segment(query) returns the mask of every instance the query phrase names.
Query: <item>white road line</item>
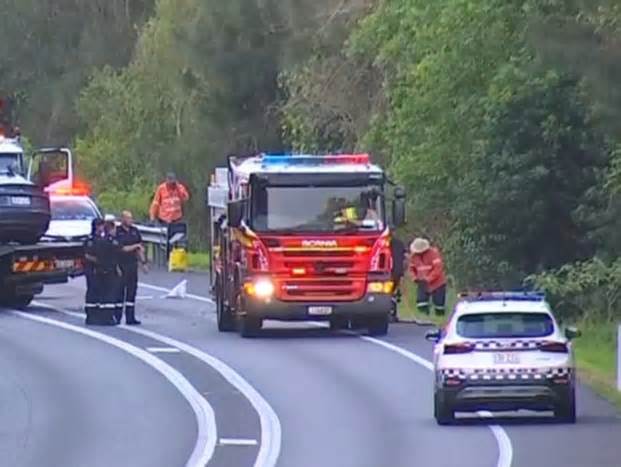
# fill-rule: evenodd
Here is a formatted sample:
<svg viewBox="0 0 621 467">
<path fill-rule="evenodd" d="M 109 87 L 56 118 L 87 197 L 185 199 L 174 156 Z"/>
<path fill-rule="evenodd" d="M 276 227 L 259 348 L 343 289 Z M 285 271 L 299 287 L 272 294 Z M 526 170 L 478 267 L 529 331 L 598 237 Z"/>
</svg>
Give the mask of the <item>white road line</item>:
<svg viewBox="0 0 621 467">
<path fill-rule="evenodd" d="M 178 353 L 181 351 L 177 348 L 171 347 L 147 347 L 146 350 L 151 353 Z"/>
<path fill-rule="evenodd" d="M 513 451 L 511 440 L 505 430 L 500 425 L 488 425 L 496 440 L 499 452 L 498 459 L 496 465 L 498 467 L 510 467 L 512 463 Z M 385 348 L 398 354 L 412 361 L 428 370 L 433 371 L 433 363 L 403 348 L 378 339 L 366 336 L 358 336 L 363 340 Z M 483 418 L 489 418 L 493 417 L 492 413 L 485 411 L 480 411 L 476 413 Z"/>
<path fill-rule="evenodd" d="M 279 456 L 281 445 L 281 427 L 279 419 L 273 409 L 258 391 L 240 375 L 236 371 L 220 360 L 194 347 L 177 340 L 144 329 L 121 326 L 122 328 L 158 341 L 168 345 L 176 347 L 202 361 L 213 368 L 219 373 L 233 386 L 246 397 L 259 415 L 261 431 L 261 444 L 253 467 L 275 467 Z"/>
<path fill-rule="evenodd" d="M 258 445 L 257 440 L 251 439 L 239 439 L 225 438 L 221 438 L 219 442 L 220 445 L 224 445 L 245 446 L 253 446 Z"/>
<path fill-rule="evenodd" d="M 512 444 L 510 439 L 504 428 L 498 425 L 488 425 L 498 445 L 499 454 L 496 467 L 510 467 L 512 462 L 513 454 Z M 366 336 L 358 336 L 362 339 L 396 353 L 410 360 L 428 370 L 433 371 L 433 363 L 418 355 L 403 348 L 378 339 Z M 187 297 L 203 302 L 214 303 L 211 299 L 195 295 L 187 295 Z M 169 291 L 168 289 L 147 284 L 140 283 L 141 286 L 165 292 Z M 481 411 L 477 415 L 487 418 L 492 416 L 492 413 Z"/>
<path fill-rule="evenodd" d="M 171 289 L 166 288 L 145 283 L 139 282 L 138 286 L 145 288 L 161 292 L 169 293 Z M 212 304 L 216 304 L 212 299 L 205 297 L 193 294 L 186 294 L 186 297 L 199 301 Z"/>
<path fill-rule="evenodd" d="M 261 431 L 261 444 L 253 467 L 275 467 L 280 454 L 282 431 L 278 417 L 270 405 L 256 389 L 234 370 L 222 361 L 194 347 L 166 336 L 144 329 L 122 325 L 118 327 L 145 336 L 181 350 L 195 357 L 213 368 L 228 382 L 247 398 L 259 416 Z M 68 311 L 58 307 L 38 302 L 33 302 L 34 305 L 50 309 L 73 316 L 84 318 L 83 314 Z"/>
<path fill-rule="evenodd" d="M 126 352 L 142 361 L 157 371 L 173 384 L 190 405 L 196 417 L 198 434 L 192 454 L 186 463 L 186 467 L 203 467 L 209 462 L 213 455 L 216 446 L 217 436 L 217 429 L 213 410 L 207 401 L 189 382 L 182 374 L 163 361 L 143 350 L 128 343 L 102 333 L 53 319 L 17 311 L 12 311 L 15 315 L 26 319 L 54 326 L 90 337 L 106 343 Z"/>
</svg>

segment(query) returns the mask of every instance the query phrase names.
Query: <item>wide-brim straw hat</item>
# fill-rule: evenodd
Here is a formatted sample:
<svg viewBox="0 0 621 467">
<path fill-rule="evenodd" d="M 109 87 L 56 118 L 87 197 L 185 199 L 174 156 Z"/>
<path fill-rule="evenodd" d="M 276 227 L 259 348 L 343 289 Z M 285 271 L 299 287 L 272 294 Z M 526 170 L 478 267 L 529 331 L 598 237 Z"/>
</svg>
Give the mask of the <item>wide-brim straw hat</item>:
<svg viewBox="0 0 621 467">
<path fill-rule="evenodd" d="M 415 238 L 410 245 L 410 252 L 413 254 L 421 254 L 425 252 L 430 249 L 430 242 L 427 240 L 423 238 Z"/>
</svg>

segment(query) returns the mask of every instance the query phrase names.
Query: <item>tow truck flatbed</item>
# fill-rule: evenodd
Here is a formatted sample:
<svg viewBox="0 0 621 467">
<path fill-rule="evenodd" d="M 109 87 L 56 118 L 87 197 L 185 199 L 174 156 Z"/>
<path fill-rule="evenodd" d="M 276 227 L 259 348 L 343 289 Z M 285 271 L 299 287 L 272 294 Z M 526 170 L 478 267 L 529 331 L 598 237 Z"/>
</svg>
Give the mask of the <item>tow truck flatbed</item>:
<svg viewBox="0 0 621 467">
<path fill-rule="evenodd" d="M 22 308 L 28 305 L 35 295 L 41 292 L 45 284 L 54 284 L 68 282 L 69 278 L 82 274 L 83 266 L 84 246 L 78 242 L 40 242 L 31 245 L 11 244 L 0 244 L 0 304 L 7 306 Z"/>
</svg>

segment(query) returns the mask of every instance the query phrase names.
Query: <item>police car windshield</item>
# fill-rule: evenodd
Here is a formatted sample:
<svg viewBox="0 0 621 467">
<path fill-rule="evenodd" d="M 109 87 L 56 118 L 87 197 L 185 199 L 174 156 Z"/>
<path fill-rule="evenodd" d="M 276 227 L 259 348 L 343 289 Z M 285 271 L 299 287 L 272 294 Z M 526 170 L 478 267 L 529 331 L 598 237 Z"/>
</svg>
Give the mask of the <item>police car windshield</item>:
<svg viewBox="0 0 621 467">
<path fill-rule="evenodd" d="M 542 337 L 550 335 L 554 332 L 554 324 L 550 315 L 546 313 L 532 312 L 499 312 L 497 313 L 492 312 L 488 313 L 475 313 L 462 316 L 457 321 L 457 334 L 466 338 L 529 338 Z"/>
<path fill-rule="evenodd" d="M 377 187 L 371 186 L 336 187 L 292 187 L 268 186 L 258 188 L 253 191 L 251 220 L 252 228 L 258 232 L 275 231 L 300 232 L 378 231 L 384 228 L 383 206 L 382 199 Z"/>
<path fill-rule="evenodd" d="M 17 154 L 9 153 L 0 153 L 0 173 L 5 174 L 13 172 L 20 172 L 19 162 L 19 158 Z"/>
<path fill-rule="evenodd" d="M 91 220 L 98 217 L 98 214 L 92 205 L 88 200 L 76 199 L 53 199 L 51 202 L 51 208 L 52 220 Z"/>
</svg>

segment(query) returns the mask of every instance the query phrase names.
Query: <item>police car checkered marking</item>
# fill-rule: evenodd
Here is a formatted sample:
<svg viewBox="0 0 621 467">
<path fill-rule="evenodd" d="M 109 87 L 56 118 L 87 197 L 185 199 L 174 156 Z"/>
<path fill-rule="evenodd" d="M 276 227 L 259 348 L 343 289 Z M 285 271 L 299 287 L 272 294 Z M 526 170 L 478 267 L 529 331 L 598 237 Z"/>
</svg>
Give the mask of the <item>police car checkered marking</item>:
<svg viewBox="0 0 621 467">
<path fill-rule="evenodd" d="M 516 340 L 511 342 L 489 341 L 478 341 L 474 342 L 474 348 L 477 350 L 497 350 L 501 349 L 522 350 L 526 350 L 537 349 L 541 345 L 541 341 L 531 340 Z"/>
<path fill-rule="evenodd" d="M 444 369 L 441 373 L 444 378 L 476 381 L 482 379 L 488 381 L 493 379 L 498 381 L 507 380 L 517 380 L 518 378 L 522 380 L 540 380 L 545 378 L 549 379 L 561 377 L 569 377 L 572 372 L 570 368 L 562 368 L 557 368 L 543 369 L 539 370 L 534 368 L 512 368 L 504 369 L 500 368 L 480 369 Z"/>
</svg>

